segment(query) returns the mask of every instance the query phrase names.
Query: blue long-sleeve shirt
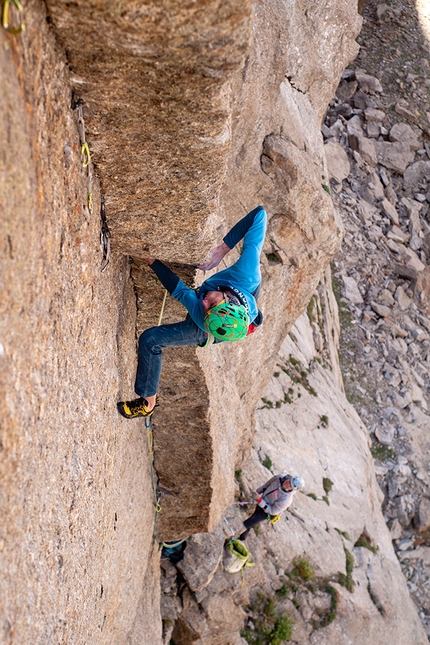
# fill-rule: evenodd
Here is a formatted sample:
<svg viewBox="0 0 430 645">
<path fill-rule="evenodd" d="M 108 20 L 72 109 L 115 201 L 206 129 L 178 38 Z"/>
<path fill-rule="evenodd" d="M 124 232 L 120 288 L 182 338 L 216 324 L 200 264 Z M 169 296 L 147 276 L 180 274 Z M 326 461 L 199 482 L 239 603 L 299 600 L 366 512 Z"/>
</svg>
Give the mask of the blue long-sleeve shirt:
<svg viewBox="0 0 430 645">
<path fill-rule="evenodd" d="M 263 207 L 259 206 L 250 212 L 232 228 L 223 240 L 231 250 L 243 237 L 244 241 L 241 256 L 233 265 L 215 274 L 202 283 L 197 292 L 186 285 L 169 269 L 161 262 L 157 260 L 150 266 L 157 275 L 165 288 L 180 302 L 185 306 L 194 322 L 205 332 L 204 321 L 205 312 L 202 301 L 207 291 L 217 291 L 219 287 L 227 288 L 236 295 L 247 310 L 251 322 L 256 318 L 258 311 L 256 300 L 253 294 L 261 282 L 260 263 L 260 256 L 264 241 L 267 223 L 267 216 Z"/>
</svg>

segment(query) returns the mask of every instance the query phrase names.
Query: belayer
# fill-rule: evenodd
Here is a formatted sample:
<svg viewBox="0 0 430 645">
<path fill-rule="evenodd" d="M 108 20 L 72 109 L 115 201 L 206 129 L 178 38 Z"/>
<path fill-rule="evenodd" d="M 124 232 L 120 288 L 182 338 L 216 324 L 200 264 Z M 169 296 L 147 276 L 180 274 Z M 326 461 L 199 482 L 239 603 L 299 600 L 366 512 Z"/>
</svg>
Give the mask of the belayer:
<svg viewBox="0 0 430 645">
<path fill-rule="evenodd" d="M 304 487 L 304 480 L 300 477 L 282 474 L 276 475 L 256 490 L 256 500 L 257 504 L 253 514 L 244 522 L 246 529 L 239 537 L 239 540 L 245 540 L 248 536 L 251 529 L 258 524 L 265 520 L 273 522 L 279 519 L 279 515 L 291 505 L 295 493 Z"/>
<path fill-rule="evenodd" d="M 162 363 L 162 348 L 176 346 L 205 346 L 213 343 L 241 340 L 262 323 L 262 314 L 258 311 L 256 299 L 261 286 L 260 257 L 266 232 L 267 216 L 263 207 L 258 206 L 235 225 L 223 239 L 223 243 L 211 250 L 209 261 L 197 267 L 205 271 L 216 267 L 230 250 L 243 238 L 243 247 L 240 257 L 234 264 L 206 279 L 197 291 L 185 285 L 177 276 L 160 261 L 149 258 L 145 260 L 171 295 L 184 305 L 188 312 L 186 319 L 180 322 L 150 328 L 143 332 L 139 339 L 138 360 L 135 388 L 138 399 L 117 403 L 120 414 L 126 418 L 145 417 L 151 416 L 157 402 L 157 395 Z"/>
</svg>

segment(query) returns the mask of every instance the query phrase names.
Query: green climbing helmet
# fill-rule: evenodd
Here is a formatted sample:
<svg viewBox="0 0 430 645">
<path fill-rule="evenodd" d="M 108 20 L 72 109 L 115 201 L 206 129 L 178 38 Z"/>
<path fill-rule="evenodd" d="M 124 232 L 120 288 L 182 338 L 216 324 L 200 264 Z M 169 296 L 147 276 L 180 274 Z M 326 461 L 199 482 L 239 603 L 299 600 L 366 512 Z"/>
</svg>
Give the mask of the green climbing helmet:
<svg viewBox="0 0 430 645">
<path fill-rule="evenodd" d="M 248 334 L 249 320 L 249 316 L 244 305 L 237 305 L 230 303 L 222 303 L 211 308 L 206 314 L 204 320 L 204 325 L 207 331 L 216 338 L 227 341 L 235 341 L 243 338 Z"/>
</svg>

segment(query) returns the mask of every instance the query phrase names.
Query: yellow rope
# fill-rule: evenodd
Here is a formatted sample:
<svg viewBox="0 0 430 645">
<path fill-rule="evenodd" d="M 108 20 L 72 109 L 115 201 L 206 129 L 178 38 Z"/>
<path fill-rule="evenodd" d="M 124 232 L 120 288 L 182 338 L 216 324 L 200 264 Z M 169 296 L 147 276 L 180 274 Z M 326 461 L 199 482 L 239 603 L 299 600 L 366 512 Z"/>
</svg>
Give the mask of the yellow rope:
<svg viewBox="0 0 430 645">
<path fill-rule="evenodd" d="M 163 301 L 160 313 L 158 322 L 158 326 L 162 325 L 161 324 L 162 319 L 164 311 L 166 300 L 167 294 L 168 292 L 166 288 L 164 295 Z"/>
</svg>

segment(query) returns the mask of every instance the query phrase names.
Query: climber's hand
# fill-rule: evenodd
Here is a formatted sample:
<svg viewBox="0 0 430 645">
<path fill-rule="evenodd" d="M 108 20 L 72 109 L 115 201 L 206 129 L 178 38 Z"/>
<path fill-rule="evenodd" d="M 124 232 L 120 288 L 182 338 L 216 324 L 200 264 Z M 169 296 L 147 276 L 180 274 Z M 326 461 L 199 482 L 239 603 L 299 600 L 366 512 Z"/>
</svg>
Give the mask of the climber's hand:
<svg viewBox="0 0 430 645">
<path fill-rule="evenodd" d="M 143 258 L 143 259 L 148 265 L 152 265 L 152 264 L 155 260 L 156 259 L 150 258 Z"/>
<path fill-rule="evenodd" d="M 218 246 L 211 250 L 210 255 L 209 261 L 198 266 L 198 268 L 204 271 L 207 271 L 219 265 L 219 264 L 224 257 L 231 249 L 224 242 Z"/>
</svg>

